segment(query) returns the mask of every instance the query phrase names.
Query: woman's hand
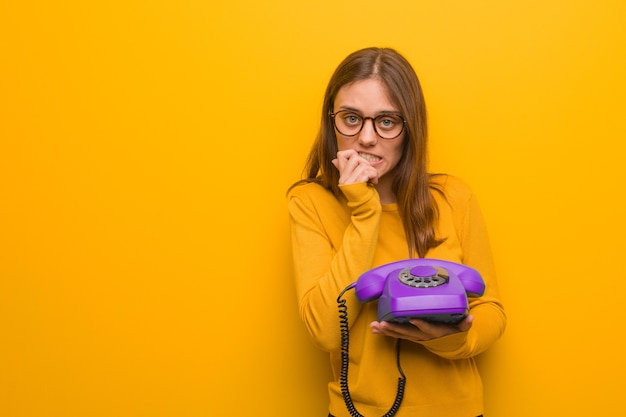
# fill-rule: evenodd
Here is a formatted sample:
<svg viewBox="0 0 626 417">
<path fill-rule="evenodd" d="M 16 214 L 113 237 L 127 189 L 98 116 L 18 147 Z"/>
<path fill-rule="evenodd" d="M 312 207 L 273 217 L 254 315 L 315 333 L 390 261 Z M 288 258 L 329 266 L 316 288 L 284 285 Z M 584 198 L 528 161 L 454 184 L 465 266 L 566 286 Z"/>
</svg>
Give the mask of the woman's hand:
<svg viewBox="0 0 626 417">
<path fill-rule="evenodd" d="M 349 150 L 338 151 L 336 159 L 332 160 L 333 165 L 338 169 L 340 173 L 339 184 L 353 184 L 363 182 L 369 182 L 373 184 L 378 184 L 378 172 L 368 161 L 363 158 L 353 149 L 347 149 Z"/>
<path fill-rule="evenodd" d="M 411 319 L 408 324 L 403 324 L 388 322 L 384 322 L 373 321 L 370 325 L 374 334 L 376 334 L 408 340 L 416 343 L 434 339 L 461 332 L 466 332 L 472 327 L 473 315 L 468 315 L 465 319 L 460 322 L 455 324 L 431 322 L 419 319 Z"/>
</svg>

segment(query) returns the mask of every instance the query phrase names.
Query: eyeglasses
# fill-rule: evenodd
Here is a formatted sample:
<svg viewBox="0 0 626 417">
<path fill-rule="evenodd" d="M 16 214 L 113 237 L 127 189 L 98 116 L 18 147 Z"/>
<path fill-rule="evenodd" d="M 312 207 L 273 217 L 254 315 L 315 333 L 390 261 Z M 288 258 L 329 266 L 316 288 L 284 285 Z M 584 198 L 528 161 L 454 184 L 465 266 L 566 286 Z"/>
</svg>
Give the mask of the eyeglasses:
<svg viewBox="0 0 626 417">
<path fill-rule="evenodd" d="M 366 120 L 371 119 L 374 130 L 380 138 L 387 140 L 391 140 L 400 136 L 404 130 L 405 120 L 399 114 L 391 113 L 387 113 L 381 114 L 375 117 L 364 117 L 350 110 L 343 110 L 336 113 L 329 113 L 332 119 L 335 127 L 339 133 L 345 136 L 355 136 L 361 132 Z"/>
</svg>

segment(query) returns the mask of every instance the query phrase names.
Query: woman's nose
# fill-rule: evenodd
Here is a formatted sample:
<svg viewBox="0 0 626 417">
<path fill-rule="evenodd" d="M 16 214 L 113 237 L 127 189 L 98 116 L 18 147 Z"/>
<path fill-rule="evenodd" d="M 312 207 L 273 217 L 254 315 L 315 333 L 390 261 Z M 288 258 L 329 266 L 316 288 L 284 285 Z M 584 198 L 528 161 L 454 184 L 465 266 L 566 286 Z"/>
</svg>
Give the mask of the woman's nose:
<svg viewBox="0 0 626 417">
<path fill-rule="evenodd" d="M 374 127 L 374 123 L 373 119 L 368 118 L 363 121 L 364 124 L 360 133 L 359 132 L 358 140 L 361 144 L 369 146 L 375 145 L 378 141 L 378 135 Z M 366 123 L 369 121 L 371 123 Z"/>
</svg>

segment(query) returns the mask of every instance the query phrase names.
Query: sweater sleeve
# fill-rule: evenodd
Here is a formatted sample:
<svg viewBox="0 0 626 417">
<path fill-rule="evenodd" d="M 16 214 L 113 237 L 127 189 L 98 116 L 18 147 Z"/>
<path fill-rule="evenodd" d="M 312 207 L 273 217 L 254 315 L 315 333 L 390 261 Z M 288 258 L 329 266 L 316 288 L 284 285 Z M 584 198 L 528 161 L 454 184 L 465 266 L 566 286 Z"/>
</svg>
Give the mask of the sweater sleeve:
<svg viewBox="0 0 626 417">
<path fill-rule="evenodd" d="M 457 359 L 475 356 L 487 350 L 504 332 L 506 325 L 506 317 L 503 306 L 500 300 L 494 265 L 486 227 L 477 201 L 474 195 L 470 192 L 465 194 L 463 200 L 451 204 L 458 204 L 457 208 L 465 208 L 459 211 L 456 221 L 457 234 L 462 248 L 463 263 L 474 268 L 480 272 L 485 282 L 485 294 L 481 297 L 469 299 L 470 312 L 474 317 L 471 329 L 467 332 L 459 333 L 421 343 L 430 351 L 442 357 L 450 359 Z"/>
<path fill-rule="evenodd" d="M 326 351 L 338 350 L 340 346 L 340 340 L 337 298 L 342 291 L 357 279 L 359 275 L 371 268 L 377 244 L 381 213 L 381 206 L 378 194 L 372 185 L 363 183 L 340 186 L 347 200 L 348 214 L 343 216 L 339 212 L 346 212 L 345 206 L 340 205 L 334 196 L 315 183 L 295 188 L 289 195 L 288 208 L 290 219 L 292 247 L 296 285 L 296 290 L 301 318 L 317 346 Z M 345 295 L 351 319 L 355 318 L 360 310 L 360 304 L 350 290 Z"/>
</svg>

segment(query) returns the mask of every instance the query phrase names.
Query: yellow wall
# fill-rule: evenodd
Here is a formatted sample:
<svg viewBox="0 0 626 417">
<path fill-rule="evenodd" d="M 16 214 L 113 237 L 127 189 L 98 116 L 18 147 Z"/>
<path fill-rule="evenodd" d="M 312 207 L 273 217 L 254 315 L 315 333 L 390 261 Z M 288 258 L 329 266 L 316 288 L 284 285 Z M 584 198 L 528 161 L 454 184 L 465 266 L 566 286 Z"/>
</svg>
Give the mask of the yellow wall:
<svg viewBox="0 0 626 417">
<path fill-rule="evenodd" d="M 9 417 L 188 416 L 325 416 L 326 357 L 311 346 L 299 321 L 291 278 L 284 191 L 298 177 L 316 129 L 323 89 L 335 65 L 350 51 L 372 45 L 396 47 L 412 61 L 423 82 L 430 113 L 433 170 L 457 174 L 472 184 L 481 201 L 490 228 L 510 325 L 504 338 L 481 359 L 489 416 L 552 416 L 625 415 L 621 389 L 626 373 L 621 334 L 626 275 L 623 269 L 626 126 L 623 121 L 626 98 L 626 4 L 623 0 L 511 1 L 404 0 L 395 2 L 318 0 L 314 2 L 233 0 L 26 1 L 0 3 L 0 415 Z"/>
</svg>

